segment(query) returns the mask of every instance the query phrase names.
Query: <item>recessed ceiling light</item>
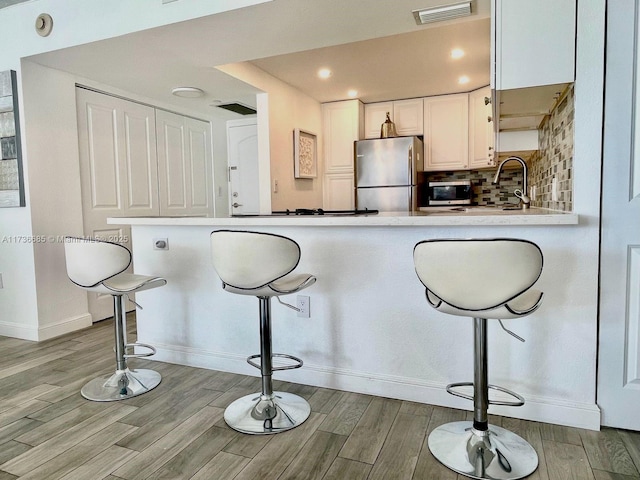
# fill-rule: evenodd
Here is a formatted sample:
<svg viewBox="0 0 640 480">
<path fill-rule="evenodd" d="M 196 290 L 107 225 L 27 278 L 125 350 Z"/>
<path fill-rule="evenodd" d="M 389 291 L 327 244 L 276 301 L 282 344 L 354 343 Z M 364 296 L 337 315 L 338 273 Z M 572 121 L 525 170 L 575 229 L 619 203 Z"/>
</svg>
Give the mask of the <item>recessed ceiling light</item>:
<svg viewBox="0 0 640 480">
<path fill-rule="evenodd" d="M 463 57 L 465 53 L 462 49 L 458 48 L 454 48 L 453 50 L 452 48 L 450 55 L 452 59 L 458 59 Z"/>
<path fill-rule="evenodd" d="M 323 68 L 317 71 L 319 72 L 317 73 L 318 77 L 322 79 L 326 79 L 330 77 L 332 74 L 331 70 L 327 68 Z"/>
<path fill-rule="evenodd" d="M 351 98 L 356 98 L 358 95 L 358 91 L 353 89 L 348 91 L 348 96 Z"/>
<path fill-rule="evenodd" d="M 179 97 L 188 98 L 196 98 L 204 96 L 204 92 L 202 89 L 195 87 L 177 87 L 172 90 L 172 94 Z"/>
<path fill-rule="evenodd" d="M 470 80 L 468 76 L 464 75 L 459 77 L 458 82 L 460 84 L 464 84 L 469 83 Z"/>
</svg>

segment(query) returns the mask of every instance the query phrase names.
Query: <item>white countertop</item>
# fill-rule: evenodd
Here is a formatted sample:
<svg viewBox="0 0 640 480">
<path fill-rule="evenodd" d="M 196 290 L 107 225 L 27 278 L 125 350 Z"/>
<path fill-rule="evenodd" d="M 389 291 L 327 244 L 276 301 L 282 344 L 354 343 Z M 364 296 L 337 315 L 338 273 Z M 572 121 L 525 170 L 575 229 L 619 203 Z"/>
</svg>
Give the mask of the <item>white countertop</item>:
<svg viewBox="0 0 640 480">
<path fill-rule="evenodd" d="M 467 226 L 498 225 L 502 226 L 513 225 L 517 226 L 540 225 L 576 225 L 580 222 L 577 214 L 537 208 L 525 210 L 503 210 L 499 208 L 481 207 L 471 207 L 463 211 L 457 211 L 448 206 L 441 208 L 431 208 L 427 211 L 407 212 L 383 212 L 372 215 L 342 216 L 321 215 L 260 216 L 216 217 L 137 217 L 109 218 L 107 223 L 112 224 L 138 225 L 189 226 L 366 226 Z"/>
</svg>

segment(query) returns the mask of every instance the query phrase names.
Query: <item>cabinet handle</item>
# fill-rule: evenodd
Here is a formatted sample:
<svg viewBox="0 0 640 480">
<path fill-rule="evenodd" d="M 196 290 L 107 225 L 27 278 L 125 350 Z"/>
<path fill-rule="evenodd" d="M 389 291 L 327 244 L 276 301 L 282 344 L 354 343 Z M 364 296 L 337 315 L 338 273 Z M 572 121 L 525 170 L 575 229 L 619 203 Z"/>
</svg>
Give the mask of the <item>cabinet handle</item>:
<svg viewBox="0 0 640 480">
<path fill-rule="evenodd" d="M 490 116 L 487 117 L 487 122 L 492 122 L 492 117 Z"/>
<path fill-rule="evenodd" d="M 491 98 L 485 96 L 484 99 L 484 104 L 487 105 L 491 103 Z"/>
</svg>

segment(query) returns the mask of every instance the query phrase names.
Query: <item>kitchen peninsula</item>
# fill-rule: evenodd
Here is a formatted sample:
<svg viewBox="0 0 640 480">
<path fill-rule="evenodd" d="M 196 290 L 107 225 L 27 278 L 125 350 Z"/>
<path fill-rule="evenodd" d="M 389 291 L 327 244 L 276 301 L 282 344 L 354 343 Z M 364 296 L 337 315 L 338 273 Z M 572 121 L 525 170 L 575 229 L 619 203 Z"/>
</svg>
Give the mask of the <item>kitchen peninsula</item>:
<svg viewBox="0 0 640 480">
<path fill-rule="evenodd" d="M 595 296 L 580 280 L 590 274 L 589 265 L 580 261 L 586 247 L 565 241 L 576 236 L 577 214 L 532 209 L 523 211 L 387 214 L 347 217 L 316 216 L 221 218 L 111 218 L 109 224 L 131 225 L 135 269 L 166 277 L 168 284 L 160 291 L 141 292 L 135 300 L 145 308 L 138 311 L 138 338 L 159 350 L 154 359 L 223 371 L 257 375 L 244 359 L 258 350 L 258 331 L 255 324 L 257 304 L 224 293 L 211 263 L 210 234 L 213 230 L 233 228 L 282 234 L 298 242 L 303 253 L 296 272 L 313 273 L 319 280 L 303 294 L 310 296 L 311 318 L 298 318 L 297 313 L 273 302 L 274 351 L 298 356 L 304 360 L 304 368 L 277 373 L 275 379 L 452 407 L 470 409 L 470 403 L 445 393 L 445 384 L 472 378 L 472 350 L 459 346 L 451 347 L 453 338 L 472 336 L 472 322 L 463 318 L 451 318 L 427 307 L 423 288 L 415 274 L 412 255 L 414 244 L 427 238 L 518 237 L 536 242 L 544 253 L 545 267 L 536 287 L 545 292 L 543 306 L 528 318 L 506 324 L 528 342 L 521 344 L 494 325 L 489 329 L 491 383 L 508 386 L 527 398 L 524 408 L 491 407 L 491 412 L 533 420 L 599 429 L 600 412 L 593 400 L 593 348 L 588 339 L 575 335 L 576 328 L 585 329 L 584 309 L 593 309 Z M 167 239 L 168 251 L 153 248 L 158 239 Z M 295 296 L 282 298 L 286 302 L 296 304 Z"/>
</svg>

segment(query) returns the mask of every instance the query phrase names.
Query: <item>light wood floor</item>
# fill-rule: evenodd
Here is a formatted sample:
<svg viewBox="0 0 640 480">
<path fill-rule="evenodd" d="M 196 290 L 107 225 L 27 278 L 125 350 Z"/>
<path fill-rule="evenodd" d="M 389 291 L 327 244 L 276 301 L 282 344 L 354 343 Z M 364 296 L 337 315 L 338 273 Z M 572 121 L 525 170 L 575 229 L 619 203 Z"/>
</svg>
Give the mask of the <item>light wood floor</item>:
<svg viewBox="0 0 640 480">
<path fill-rule="evenodd" d="M 100 373 L 108 373 L 114 368 L 112 321 L 105 321 L 79 332 L 41 343 L 0 337 L 0 480 L 18 479 L 110 480 L 175 479 L 217 480 L 234 479 L 285 480 L 434 479 L 463 479 L 440 465 L 430 453 L 425 441 L 430 431 L 442 423 L 471 417 L 467 412 L 421 404 L 275 381 L 275 388 L 303 395 L 312 406 L 312 415 L 301 427 L 273 436 L 242 435 L 227 427 L 222 417 L 225 406 L 234 399 L 259 390 L 258 378 L 142 360 L 131 361 L 134 367 L 150 366 L 163 374 L 161 386 L 146 394 L 123 402 L 99 403 L 84 400 L 78 392 L 83 384 Z M 574 479 L 617 480 L 640 478 L 640 433 L 609 429 L 596 432 L 498 417 L 490 420 L 525 437 L 537 450 L 541 465 L 529 479 Z"/>
</svg>

